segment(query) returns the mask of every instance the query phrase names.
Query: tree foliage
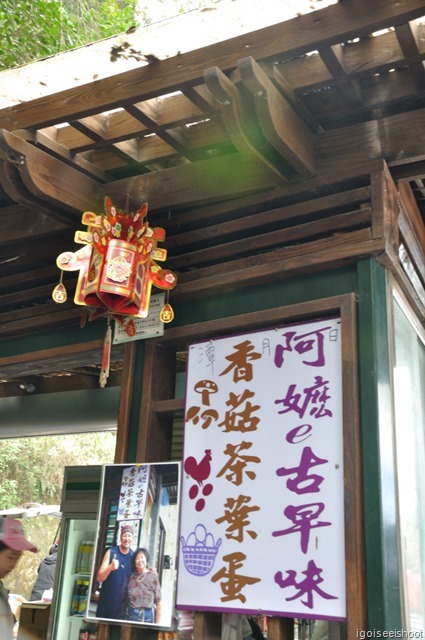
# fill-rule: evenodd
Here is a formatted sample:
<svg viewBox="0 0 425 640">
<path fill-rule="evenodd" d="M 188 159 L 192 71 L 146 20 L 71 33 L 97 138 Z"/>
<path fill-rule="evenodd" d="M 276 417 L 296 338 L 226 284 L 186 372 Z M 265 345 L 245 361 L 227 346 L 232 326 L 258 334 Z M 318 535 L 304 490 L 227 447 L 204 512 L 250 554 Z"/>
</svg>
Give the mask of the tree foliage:
<svg viewBox="0 0 425 640">
<path fill-rule="evenodd" d="M 125 32 L 130 28 L 148 24 L 153 21 L 205 5 L 208 0 L 157 0 L 145 4 L 142 0 L 1 0 L 0 23 L 0 70 L 9 69 Z"/>
<path fill-rule="evenodd" d="M 0 441 L 0 510 L 20 506 L 25 503 L 60 504 L 65 466 L 79 466 L 109 463 L 113 463 L 116 443 L 116 434 L 111 432 L 101 432 L 59 436 L 31 437 Z M 10 591 L 29 598 L 37 573 L 37 569 L 42 559 L 55 539 L 60 522 L 59 518 L 48 516 L 41 516 L 24 520 L 24 525 L 27 536 L 41 549 L 37 554 L 25 553 L 16 568 L 4 581 Z"/>
<path fill-rule="evenodd" d="M 12 68 L 99 40 L 125 31 L 132 25 L 138 26 L 136 18 L 137 0 L 3 0 L 0 15 L 0 69 Z"/>
</svg>

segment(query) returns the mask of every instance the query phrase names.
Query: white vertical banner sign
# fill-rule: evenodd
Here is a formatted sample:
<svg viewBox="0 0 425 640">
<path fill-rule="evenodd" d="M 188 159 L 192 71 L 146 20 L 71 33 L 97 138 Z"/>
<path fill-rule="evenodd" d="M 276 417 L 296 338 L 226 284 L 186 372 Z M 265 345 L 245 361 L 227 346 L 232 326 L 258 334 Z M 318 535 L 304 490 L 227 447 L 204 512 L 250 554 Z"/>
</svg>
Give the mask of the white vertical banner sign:
<svg viewBox="0 0 425 640">
<path fill-rule="evenodd" d="M 148 490 L 149 470 L 149 465 L 138 465 L 124 469 L 122 477 L 122 484 L 119 500 L 117 520 L 136 520 L 143 519 L 145 513 Z"/>
<path fill-rule="evenodd" d="M 345 579 L 341 332 L 340 318 L 333 318 L 218 339 L 192 345 L 189 350 L 185 418 L 182 501 L 177 599 L 179 609 L 224 611 L 307 618 L 345 619 Z"/>
</svg>

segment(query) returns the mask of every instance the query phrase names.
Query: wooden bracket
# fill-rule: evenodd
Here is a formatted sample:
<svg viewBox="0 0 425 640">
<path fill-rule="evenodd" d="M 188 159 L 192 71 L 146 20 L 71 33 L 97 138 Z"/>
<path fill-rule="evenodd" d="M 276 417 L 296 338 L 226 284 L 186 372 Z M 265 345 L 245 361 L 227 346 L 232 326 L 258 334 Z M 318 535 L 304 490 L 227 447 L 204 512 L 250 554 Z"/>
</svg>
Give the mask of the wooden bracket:
<svg viewBox="0 0 425 640">
<path fill-rule="evenodd" d="M 99 184 L 81 172 L 67 165 L 62 161 L 41 150 L 20 137 L 5 130 L 0 130 L 0 147 L 5 153 L 5 162 L 12 162 L 20 176 L 21 188 L 15 179 L 15 188 L 30 196 L 29 200 L 42 202 L 47 215 L 55 216 L 53 210 L 57 207 L 63 214 L 58 218 L 62 221 L 75 224 L 77 211 L 79 216 L 81 211 L 98 207 L 101 202 Z"/>
<path fill-rule="evenodd" d="M 265 138 L 259 126 L 253 110 L 246 99 L 232 81 L 216 66 L 205 71 L 204 76 L 205 84 L 221 106 L 220 106 L 224 124 L 231 141 L 239 152 L 244 155 L 254 157 L 260 164 L 264 166 L 277 184 L 283 184 L 288 182 L 287 172 L 281 159 L 274 149 Z"/>
<path fill-rule="evenodd" d="M 240 78 L 238 85 L 230 80 L 221 70 L 215 67 L 206 70 L 204 74 L 205 83 L 220 105 L 225 128 L 232 142 L 241 153 L 255 157 L 257 161 L 264 165 L 278 184 L 286 183 L 298 176 L 311 176 L 315 174 L 314 149 L 314 135 L 303 119 L 299 116 L 289 100 L 278 89 L 252 57 L 239 60 L 235 76 Z"/>
<path fill-rule="evenodd" d="M 311 131 L 289 102 L 276 87 L 257 62 L 251 57 L 247 57 L 238 61 L 238 68 L 243 85 L 251 95 L 257 116 L 258 122 L 265 138 L 281 157 L 301 176 L 310 176 L 315 175 L 314 137 Z"/>
</svg>

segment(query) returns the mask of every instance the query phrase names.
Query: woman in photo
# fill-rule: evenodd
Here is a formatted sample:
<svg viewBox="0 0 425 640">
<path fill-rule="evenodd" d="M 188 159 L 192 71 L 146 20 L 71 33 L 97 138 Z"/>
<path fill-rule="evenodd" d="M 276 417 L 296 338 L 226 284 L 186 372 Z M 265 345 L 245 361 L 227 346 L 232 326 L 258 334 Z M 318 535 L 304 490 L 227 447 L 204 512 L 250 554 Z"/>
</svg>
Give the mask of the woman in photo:
<svg viewBox="0 0 425 640">
<path fill-rule="evenodd" d="M 131 560 L 132 568 L 132 573 L 129 580 L 128 587 L 128 599 L 126 619 L 130 621 L 144 623 L 154 623 L 159 624 L 161 616 L 161 605 L 162 593 L 157 572 L 153 569 L 148 567 L 150 556 L 148 550 L 144 548 L 137 548 Z"/>
</svg>

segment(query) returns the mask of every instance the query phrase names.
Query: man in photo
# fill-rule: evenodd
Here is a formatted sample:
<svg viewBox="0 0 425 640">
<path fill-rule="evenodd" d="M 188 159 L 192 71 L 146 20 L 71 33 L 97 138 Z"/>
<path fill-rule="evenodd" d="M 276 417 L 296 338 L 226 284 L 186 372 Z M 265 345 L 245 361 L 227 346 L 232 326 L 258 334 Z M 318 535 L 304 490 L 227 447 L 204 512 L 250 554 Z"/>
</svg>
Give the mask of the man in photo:
<svg viewBox="0 0 425 640">
<path fill-rule="evenodd" d="M 106 551 L 99 569 L 96 578 L 101 584 L 99 600 L 96 615 L 99 618 L 103 618 L 119 620 L 124 620 L 126 612 L 127 590 L 129 580 L 132 570 L 131 560 L 133 553 L 131 546 L 133 539 L 133 527 L 129 524 L 125 524 L 121 527 L 120 536 L 120 544 L 112 547 Z"/>
</svg>

